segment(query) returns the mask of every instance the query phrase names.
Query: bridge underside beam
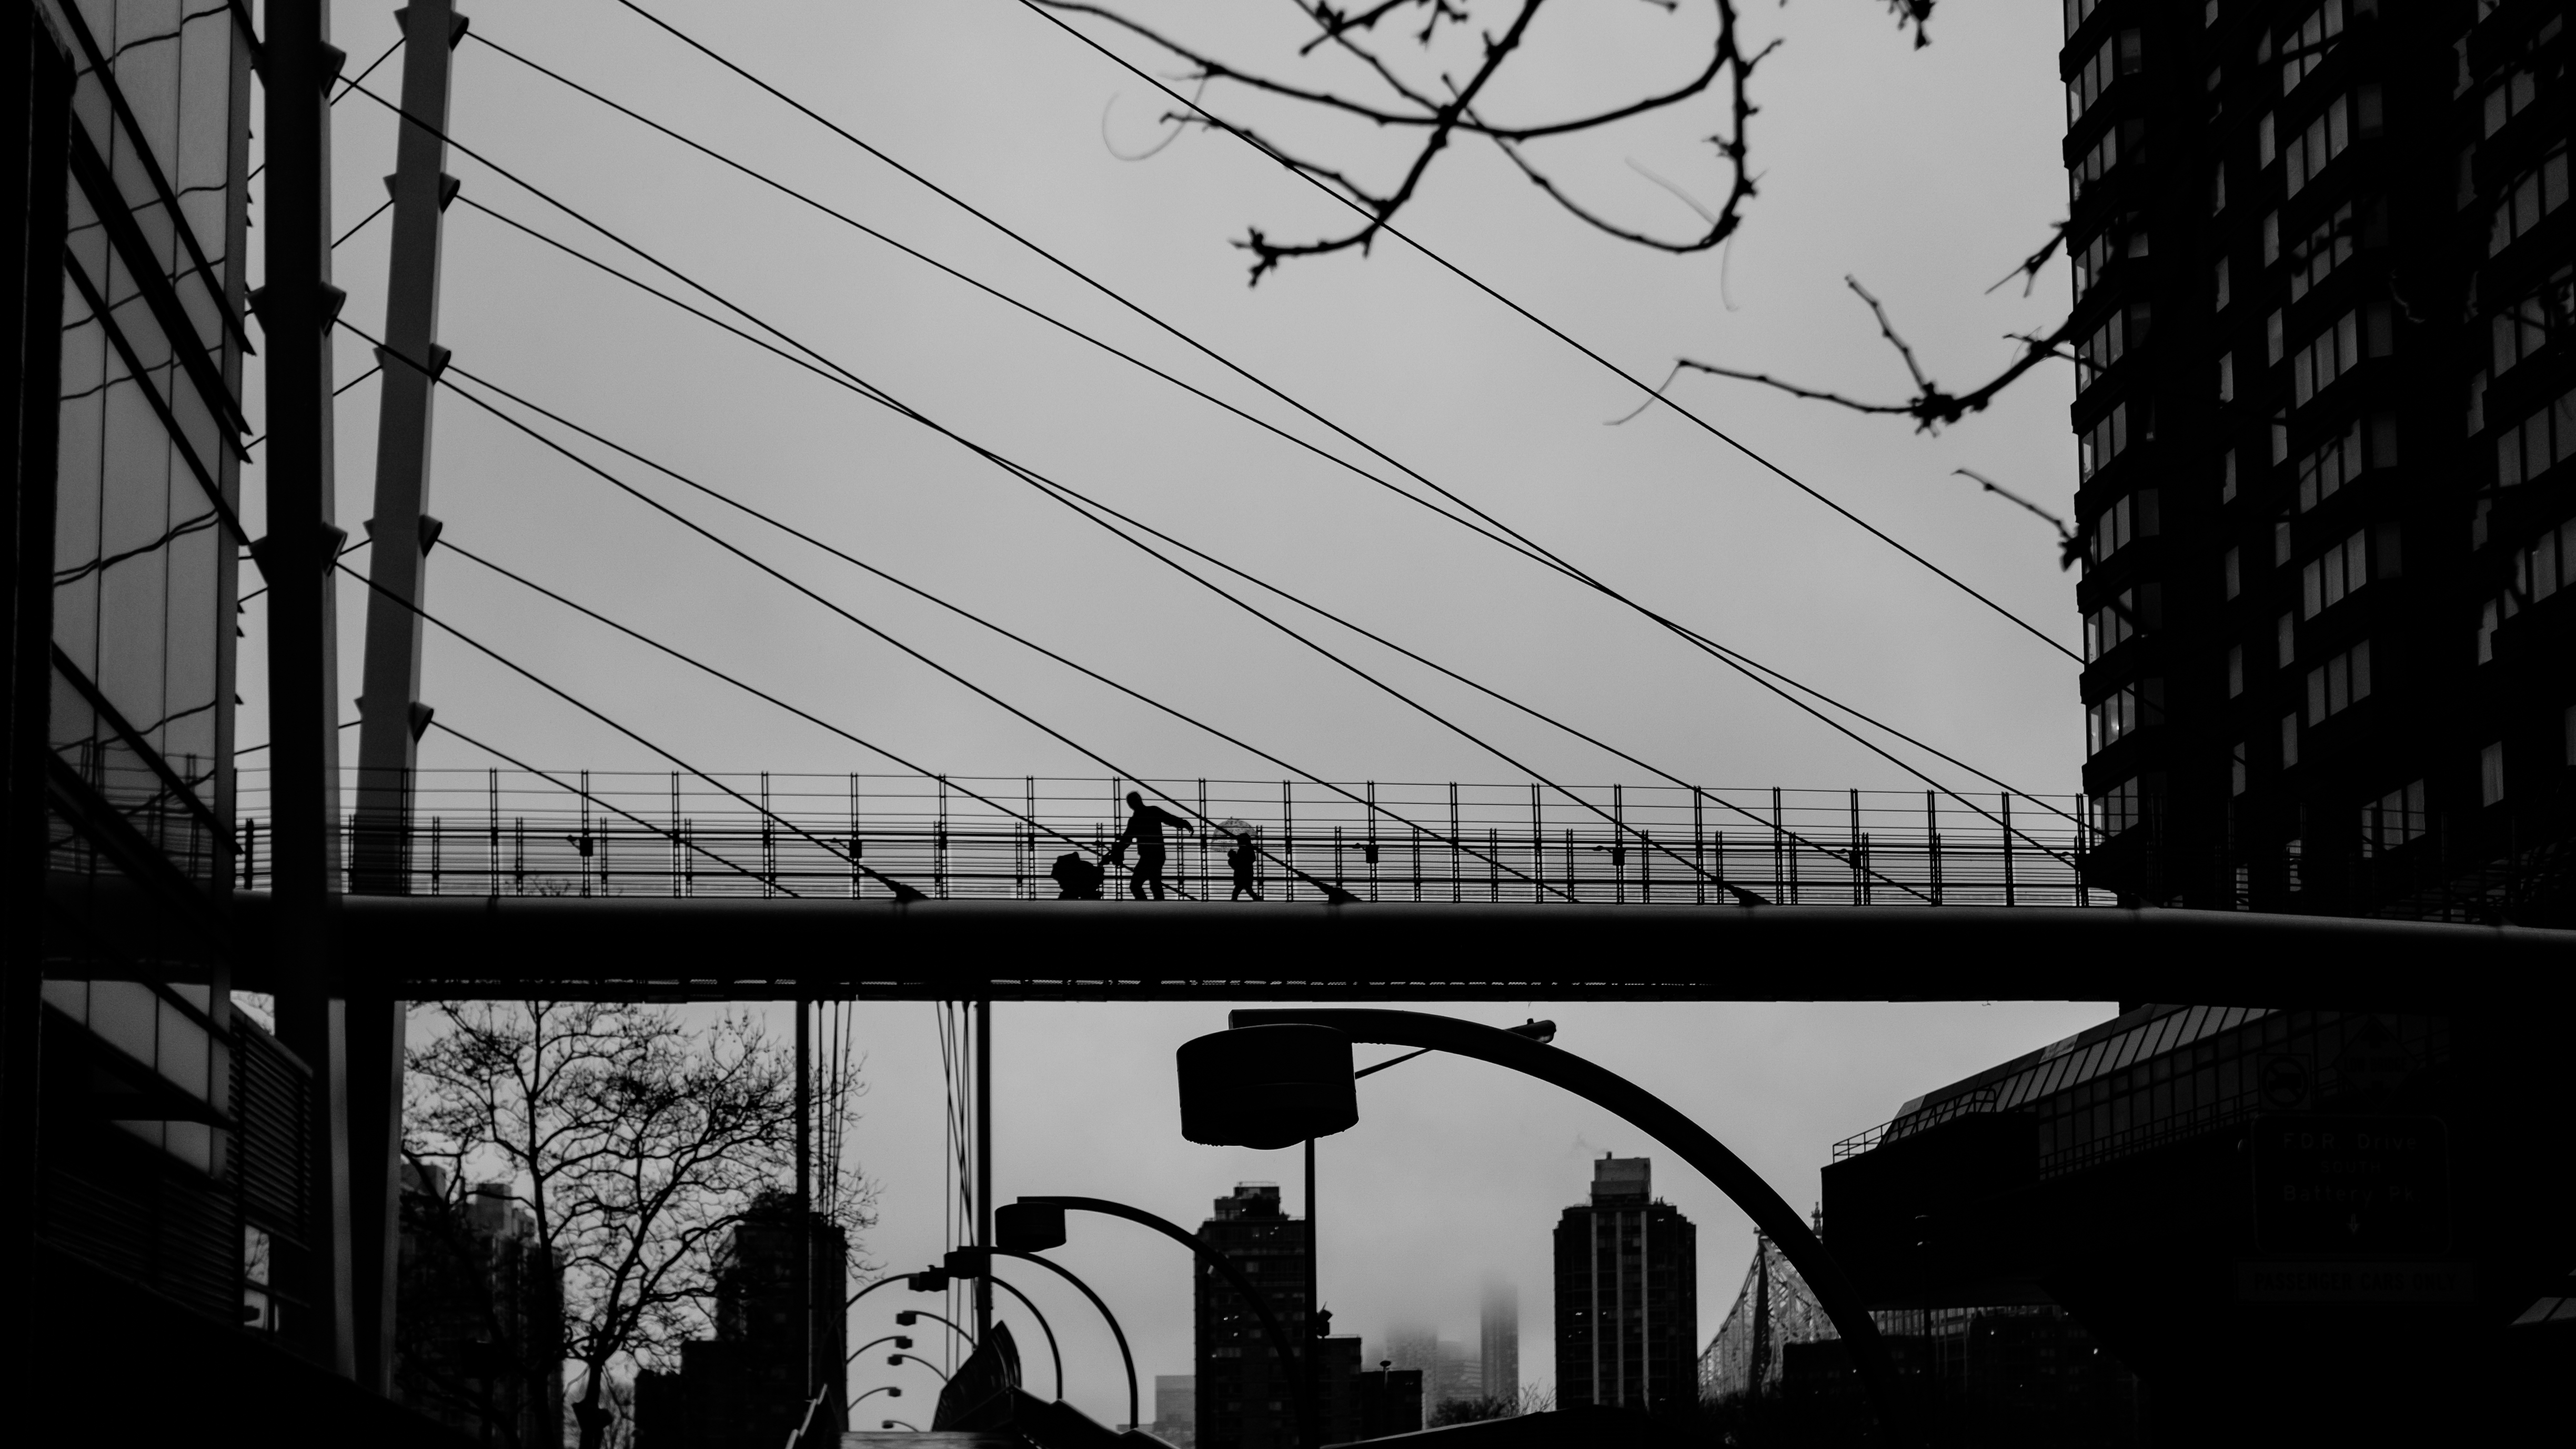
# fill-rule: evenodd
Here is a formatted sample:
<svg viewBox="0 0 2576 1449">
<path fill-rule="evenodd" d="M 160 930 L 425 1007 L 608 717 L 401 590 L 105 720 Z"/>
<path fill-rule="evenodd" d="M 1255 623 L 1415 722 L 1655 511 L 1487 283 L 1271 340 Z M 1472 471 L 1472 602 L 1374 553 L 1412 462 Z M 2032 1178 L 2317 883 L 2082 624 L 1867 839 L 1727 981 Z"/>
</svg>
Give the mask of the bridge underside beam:
<svg viewBox="0 0 2576 1449">
<path fill-rule="evenodd" d="M 856 999 L 1450 1001 L 1479 1000 L 2096 1000 L 2385 1009 L 2561 1000 L 2576 977 L 2576 932 L 2225 912 L 2054 908 L 1767 907 L 930 901 L 358 896 L 341 898 L 334 921 L 353 992 L 409 999 Z M 265 896 L 236 897 L 246 989 L 261 990 L 271 911 Z"/>
</svg>

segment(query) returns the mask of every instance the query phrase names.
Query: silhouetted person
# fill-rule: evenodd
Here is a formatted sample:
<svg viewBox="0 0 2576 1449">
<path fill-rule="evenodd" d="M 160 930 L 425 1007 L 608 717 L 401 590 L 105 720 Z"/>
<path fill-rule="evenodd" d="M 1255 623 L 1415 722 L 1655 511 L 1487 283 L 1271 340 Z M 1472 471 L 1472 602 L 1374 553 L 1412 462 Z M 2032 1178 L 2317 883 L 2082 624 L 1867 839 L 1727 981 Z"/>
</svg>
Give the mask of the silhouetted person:
<svg viewBox="0 0 2576 1449">
<path fill-rule="evenodd" d="M 1078 853 L 1069 852 L 1056 858 L 1049 873 L 1060 886 L 1060 900 L 1096 900 L 1101 898 L 1106 874 L 1101 867 L 1090 862 Z"/>
<path fill-rule="evenodd" d="M 1165 899 L 1165 885 L 1162 877 L 1165 863 L 1163 828 L 1166 824 L 1186 830 L 1189 822 L 1158 807 L 1145 805 L 1139 793 L 1130 791 L 1125 798 L 1131 809 L 1131 819 L 1108 855 L 1112 863 L 1119 861 L 1131 840 L 1137 846 L 1137 859 L 1130 876 L 1130 889 L 1134 899 L 1146 899 L 1148 882 L 1152 888 L 1152 899 Z"/>
<path fill-rule="evenodd" d="M 1233 884 L 1230 900 L 1239 899 L 1248 894 L 1256 901 L 1262 900 L 1254 875 L 1259 853 L 1249 832 L 1236 836 L 1236 846 L 1226 852 L 1226 859 L 1232 871 Z"/>
</svg>

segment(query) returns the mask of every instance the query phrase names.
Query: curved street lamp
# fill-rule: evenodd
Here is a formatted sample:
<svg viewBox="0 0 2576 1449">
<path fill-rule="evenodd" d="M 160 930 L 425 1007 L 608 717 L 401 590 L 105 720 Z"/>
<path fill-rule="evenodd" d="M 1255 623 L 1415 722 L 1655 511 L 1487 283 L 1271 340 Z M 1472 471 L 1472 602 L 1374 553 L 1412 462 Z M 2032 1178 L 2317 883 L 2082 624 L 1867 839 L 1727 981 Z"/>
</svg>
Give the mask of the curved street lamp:
<svg viewBox="0 0 2576 1449">
<path fill-rule="evenodd" d="M 1113 1312 L 1090 1286 L 1064 1266 L 1040 1255 L 1025 1245 L 1033 1241 L 1040 1247 L 1057 1246 L 1064 1242 L 1059 1213 L 1053 1238 L 1032 1238 L 1018 1204 L 1005 1205 L 996 1212 L 996 1235 L 1010 1246 L 996 1246 L 988 1249 L 966 1248 L 952 1251 L 948 1257 L 949 1271 L 958 1276 L 972 1276 L 978 1271 L 990 1277 L 990 1257 L 1001 1256 L 1034 1263 L 1064 1279 L 1087 1298 L 1109 1326 L 1121 1354 L 1128 1384 L 1130 1408 L 1128 1423 L 1137 1424 L 1141 1398 L 1133 1355 L 1123 1329 Z"/>
<path fill-rule="evenodd" d="M 1281 1360 L 1283 1372 L 1295 1375 L 1302 1442 L 1310 1449 L 1321 1444 L 1311 1378 L 1303 1373 L 1305 1356 L 1292 1352 L 1289 1340 L 1265 1297 L 1227 1256 L 1200 1237 L 1150 1212 L 1111 1200 L 1070 1196 L 1025 1196 L 996 1213 L 996 1233 L 1002 1241 L 1038 1248 L 1058 1246 L 1066 1241 L 1062 1213 L 1069 1208 L 1121 1218 L 1152 1229 L 1179 1242 L 1225 1277 L 1254 1309 Z M 1062 1267 L 1030 1251 L 995 1250 L 1042 1263 L 1064 1274 Z M 1130 1425 L 1139 1423 L 1139 1405 L 1131 1363 Z"/>
<path fill-rule="evenodd" d="M 882 1385 L 865 1392 L 850 1400 L 850 1408 L 879 1392 L 892 1397 L 901 1397 L 900 1386 Z"/>
<path fill-rule="evenodd" d="M 906 1421 L 894 1419 L 881 1420 L 881 1427 L 885 1430 L 892 1430 L 899 1426 L 908 1431 L 916 1433 L 922 1432 L 915 1426 Z"/>
<path fill-rule="evenodd" d="M 926 1318 L 947 1327 L 966 1341 L 970 1352 L 977 1342 L 974 1335 L 940 1314 L 924 1309 L 913 1308 L 899 1311 L 896 1316 L 897 1326 L 911 1326 L 917 1319 Z"/>
<path fill-rule="evenodd" d="M 1351 1041 L 1440 1050 L 1512 1069 L 1565 1089 L 1619 1116 L 1677 1153 L 1746 1212 L 1798 1270 L 1842 1336 L 1868 1386 L 1883 1425 L 1901 1438 L 1913 1438 L 1890 1354 L 1853 1283 L 1798 1213 L 1732 1151 L 1680 1111 L 1610 1070 L 1525 1035 L 1433 1014 L 1362 1008 L 1234 1010 L 1229 1031 L 1195 1039 L 1178 1051 L 1184 1136 L 1213 1145 L 1276 1146 L 1345 1129 L 1357 1120 L 1346 1061 Z M 1333 1042 L 1307 1035 L 1319 1030 L 1340 1038 L 1341 1079 L 1330 1076 Z"/>
<path fill-rule="evenodd" d="M 1057 1340 L 1050 1323 L 1029 1297 L 1014 1285 L 987 1270 L 986 1278 L 995 1286 L 1003 1289 L 1018 1299 L 1040 1326 L 1049 1346 L 1054 1375 L 1055 1396 L 1058 1401 L 1064 1400 L 1065 1388 L 1061 1355 Z"/>
</svg>

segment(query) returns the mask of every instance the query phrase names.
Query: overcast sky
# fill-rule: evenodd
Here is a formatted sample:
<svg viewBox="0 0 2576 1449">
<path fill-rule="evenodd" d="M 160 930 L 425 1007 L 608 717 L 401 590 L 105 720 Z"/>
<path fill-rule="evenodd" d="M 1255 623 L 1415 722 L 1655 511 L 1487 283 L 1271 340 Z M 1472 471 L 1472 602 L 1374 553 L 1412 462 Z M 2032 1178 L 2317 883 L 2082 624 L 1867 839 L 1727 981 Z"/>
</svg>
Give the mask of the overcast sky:
<svg viewBox="0 0 2576 1449">
<path fill-rule="evenodd" d="M 1152 157 L 1160 99 L 1010 0 L 653 3 L 674 22 L 1465 497 L 1661 610 L 1926 737 L 2027 792 L 2072 792 L 2082 751 L 2075 665 L 1672 415 L 1606 427 L 1638 401 L 1622 383 L 1398 244 L 1298 264 L 1247 288 L 1243 230 L 1299 238 L 1348 216 L 1227 137 L 1187 134 Z M 455 137 L 957 429 L 1692 779 L 1720 786 L 1912 787 L 1913 780 L 1634 620 L 1505 553 L 651 133 L 470 40 L 456 54 Z M 2037 0 L 1944 7 L 1918 52 L 1874 0 L 1750 7 L 1756 38 L 1786 42 L 1756 76 L 1758 199 L 1728 252 L 1674 258 L 1610 240 L 1553 208 L 1488 148 L 1456 147 L 1403 220 L 1411 234 L 1626 366 L 1656 377 L 1680 354 L 1894 399 L 1908 380 L 1842 279 L 1860 277 L 1954 390 L 1979 382 L 2066 305 L 2064 269 L 1987 294 L 2063 215 L 2057 7 Z M 1510 769 L 1256 627 L 956 446 L 458 206 L 449 212 L 440 334 L 459 364 L 1331 778 L 1511 781 Z M 951 774 L 1097 774 L 1080 756 L 750 571 L 451 396 L 439 399 L 431 508 L 456 541 Z M 1545 1235 L 1601 1150 L 1658 1155 L 1658 1187 L 1702 1224 L 1702 1335 L 1714 1330 L 1750 1251 L 1743 1219 L 1647 1143 L 1567 1101 L 1468 1064 L 1426 1059 L 1366 1084 L 1363 1126 L 1326 1147 L 1326 1301 L 1358 1332 L 1416 1313 L 1467 1334 L 1477 1275 L 1499 1267 L 1524 1286 L 1524 1377 L 1547 1381 Z M 1885 1119 L 1904 1098 L 2104 1016 L 2101 1005 L 1531 1009 L 1566 1022 L 1562 1044 L 1632 1074 L 1700 1116 L 1803 1207 L 1833 1140 Z M 1315 440 L 1318 430 L 605 0 L 468 5 L 476 30 Z M 2048 526 L 1950 474 L 1971 467 L 2066 513 L 2074 478 L 2066 369 L 2052 364 L 1943 437 L 1702 377 L 1678 388 L 1700 414 L 2070 644 L 2076 615 Z M 1003 1191 L 1101 1191 L 1193 1221 L 1239 1177 L 1294 1178 L 1290 1158 L 1187 1148 L 1175 1136 L 1169 1050 L 1224 1018 L 1213 1007 L 1004 1007 L 1000 1129 Z M 709 769 L 886 770 L 833 736 L 693 676 L 449 555 L 432 563 L 430 609 Z M 1275 776 L 1274 768 L 1006 646 L 854 572 L 657 485 L 657 495 L 1093 747 L 1157 776 Z M 1515 118 L 1581 109 L 1686 73 L 1709 30 L 1704 7 L 1561 0 L 1486 111 Z M 877 1255 L 915 1265 L 937 1250 L 939 1078 L 928 1007 L 864 1012 L 874 1091 L 855 1147 L 887 1185 Z M 1535 154 L 1597 210 L 1678 236 L 1698 221 L 1644 172 L 1713 202 L 1726 182 L 1703 139 L 1725 119 L 1713 100 Z M 443 719 L 548 767 L 663 769 L 661 761 L 432 632 L 422 693 Z M 1065 1256 L 1109 1288 L 1152 1373 L 1187 1371 L 1186 1265 L 1120 1227 L 1084 1224 Z M 1605 783 L 1637 772 L 1389 664 L 1389 673 L 1560 778 Z M 393 135 L 387 114 L 357 95 L 337 109 L 337 211 L 346 226 L 381 201 Z M 1228 54 L 1284 65 L 1287 5 L 1153 5 Z M 350 390 L 338 418 L 341 523 L 370 512 L 376 389 Z M 1398 157 L 1365 132 L 1253 107 L 1238 111 L 1382 183 Z M 461 154 L 464 197 L 604 256 L 607 244 Z M 337 253 L 351 321 L 381 327 L 387 224 L 379 218 Z M 336 39 L 360 67 L 395 37 L 390 5 L 336 5 Z M 1077 1402 L 1117 1416 L 1114 1363 L 1094 1332 L 1073 1349 Z M 243 742 L 267 738 L 258 605 L 243 655 Z M 343 694 L 355 695 L 363 590 L 342 591 Z M 479 769 L 494 762 L 433 732 L 423 767 Z M 343 380 L 369 362 L 344 338 Z"/>
</svg>

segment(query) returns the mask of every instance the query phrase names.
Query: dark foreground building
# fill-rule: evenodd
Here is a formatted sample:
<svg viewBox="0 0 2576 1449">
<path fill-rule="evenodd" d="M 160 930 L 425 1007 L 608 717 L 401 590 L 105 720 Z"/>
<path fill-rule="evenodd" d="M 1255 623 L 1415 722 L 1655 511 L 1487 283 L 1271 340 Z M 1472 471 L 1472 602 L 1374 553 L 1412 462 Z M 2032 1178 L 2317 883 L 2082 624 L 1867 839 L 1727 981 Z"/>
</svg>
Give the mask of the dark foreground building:
<svg viewBox="0 0 2576 1449">
<path fill-rule="evenodd" d="M 2553 1025 L 2513 1017 L 2141 1005 L 2075 1036 L 1917 1098 L 1885 1127 L 1841 1145 L 1824 1174 L 1823 1241 L 1876 1309 L 1927 1312 L 1993 1305 L 2057 1306 L 2141 1381 L 2142 1423 L 2154 1443 L 2316 1442 L 2405 1444 L 2499 1439 L 2507 1425 L 2541 1422 L 2571 1367 L 2568 1339 L 2511 1326 L 2576 1261 L 2576 1234 L 2562 1208 L 2572 1184 L 2563 1136 L 2566 1095 Z M 2044 1324 L 1996 1321 L 1997 1349 L 2037 1364 L 2054 1349 Z"/>
<path fill-rule="evenodd" d="M 1564 1209 L 1554 1238 L 1556 1401 L 1563 1410 L 1612 1407 L 1655 1411 L 1684 1409 L 1697 1401 L 1696 1228 L 1678 1209 L 1651 1196 L 1650 1160 L 1604 1157 L 1595 1162 L 1589 1201 Z"/>
<path fill-rule="evenodd" d="M 1197 1440 L 1202 1449 L 1286 1449 L 1298 1442 L 1293 1368 L 1281 1362 L 1258 1317 L 1226 1280 L 1202 1263 L 1195 1270 L 1194 1313 Z M 1306 1334 L 1309 1249 L 1305 1221 L 1283 1213 L 1277 1185 L 1245 1182 L 1230 1196 L 1214 1200 L 1212 1217 L 1199 1226 L 1200 1237 L 1230 1258 L 1262 1293 L 1293 1343 Z M 1347 1355 L 1356 1367 L 1357 1341 L 1353 1338 Z"/>
<path fill-rule="evenodd" d="M 715 1337 L 684 1344 L 678 1373 L 642 1372 L 636 1386 L 636 1449 L 766 1449 L 786 1442 L 802 1420 L 816 1383 L 829 1387 L 829 1397 L 813 1421 L 815 1434 L 836 1437 L 846 1426 L 847 1237 L 839 1226 L 817 1218 L 811 1229 L 811 1259 L 800 1258 L 796 1203 L 791 1193 L 765 1193 L 734 1229 L 717 1257 Z M 809 1261 L 812 1278 L 800 1283 L 801 1271 Z"/>
<path fill-rule="evenodd" d="M 2571 918 L 2570 822 L 2576 806 L 2576 357 L 2570 338 L 2576 210 L 2571 210 L 2566 6 L 2546 0 L 2220 0 L 2206 4 L 2063 0 L 2077 392 L 2088 793 L 2098 838 L 2089 876 L 2135 901 L 2223 908 L 2563 923 Z"/>
</svg>

